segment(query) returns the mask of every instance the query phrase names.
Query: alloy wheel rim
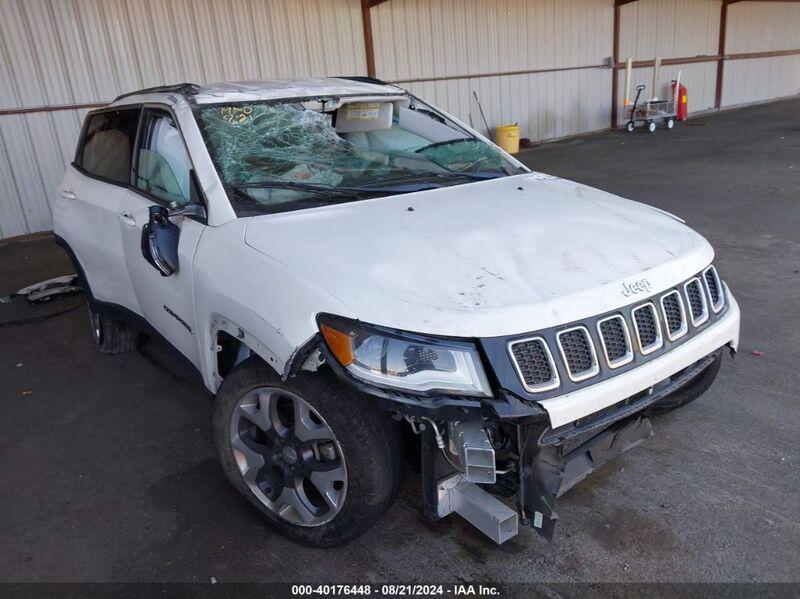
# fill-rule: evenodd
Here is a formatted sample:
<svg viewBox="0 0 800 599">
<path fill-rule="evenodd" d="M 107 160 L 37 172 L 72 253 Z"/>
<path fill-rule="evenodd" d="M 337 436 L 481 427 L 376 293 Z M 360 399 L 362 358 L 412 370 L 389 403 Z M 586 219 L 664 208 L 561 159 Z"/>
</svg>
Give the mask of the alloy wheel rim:
<svg viewBox="0 0 800 599">
<path fill-rule="evenodd" d="M 344 455 L 340 445 L 329 425 L 309 404 L 298 395 L 288 390 L 275 387 L 261 387 L 252 390 L 241 397 L 232 414 L 230 425 L 230 442 L 235 461 L 245 483 L 258 500 L 280 518 L 292 524 L 309 527 L 322 525 L 335 517 L 342 508 L 346 497 L 348 480 Z"/>
</svg>

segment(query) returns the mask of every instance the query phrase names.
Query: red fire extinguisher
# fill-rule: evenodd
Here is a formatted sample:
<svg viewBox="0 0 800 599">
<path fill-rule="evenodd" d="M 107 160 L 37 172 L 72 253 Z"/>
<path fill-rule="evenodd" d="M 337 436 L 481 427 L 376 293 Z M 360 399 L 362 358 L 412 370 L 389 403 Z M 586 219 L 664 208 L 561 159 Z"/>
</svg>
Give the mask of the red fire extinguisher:
<svg viewBox="0 0 800 599">
<path fill-rule="evenodd" d="M 675 93 L 675 89 L 676 81 L 672 81 L 672 91 L 673 95 L 676 99 L 677 104 L 676 107 L 677 119 L 680 121 L 685 121 L 688 117 L 688 94 L 686 86 L 681 83 L 679 86 L 677 96 Z"/>
</svg>

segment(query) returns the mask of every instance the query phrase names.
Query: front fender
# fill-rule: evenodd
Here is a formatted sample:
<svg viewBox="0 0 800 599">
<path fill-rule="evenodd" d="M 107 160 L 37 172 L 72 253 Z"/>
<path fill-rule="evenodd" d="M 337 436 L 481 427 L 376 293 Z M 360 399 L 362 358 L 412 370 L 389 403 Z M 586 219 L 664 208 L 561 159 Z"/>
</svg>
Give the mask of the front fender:
<svg viewBox="0 0 800 599">
<path fill-rule="evenodd" d="M 243 342 L 281 375 L 298 350 L 317 333 L 316 315 L 320 312 L 328 312 L 352 318 L 356 317 L 348 307 L 312 281 L 306 281 L 284 265 L 248 246 L 243 242 L 246 219 L 238 219 L 220 227 L 211 227 L 202 237 L 194 258 L 195 301 L 203 376 L 206 385 L 214 394 L 223 380 L 217 368 L 217 336 L 222 331 Z"/>
</svg>

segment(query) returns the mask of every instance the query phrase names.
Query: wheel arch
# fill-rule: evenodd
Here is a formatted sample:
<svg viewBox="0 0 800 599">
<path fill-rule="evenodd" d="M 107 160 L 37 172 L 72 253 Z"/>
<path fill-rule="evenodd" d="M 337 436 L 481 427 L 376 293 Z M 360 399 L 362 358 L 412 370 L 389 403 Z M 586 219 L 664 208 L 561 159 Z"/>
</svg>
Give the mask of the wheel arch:
<svg viewBox="0 0 800 599">
<path fill-rule="evenodd" d="M 240 363 L 252 357 L 258 358 L 273 370 L 284 380 L 302 368 L 307 362 L 311 364 L 308 370 L 315 370 L 317 365 L 310 359 L 321 342 L 321 336 L 317 333 L 293 350 L 287 359 L 282 359 L 278 353 L 261 341 L 258 335 L 253 333 L 230 318 L 216 315 L 211 318 L 210 334 L 211 340 L 209 363 L 212 367 L 208 383 L 212 392 L 216 393 L 225 377 Z"/>
<path fill-rule="evenodd" d="M 85 271 L 82 266 L 79 259 L 70 245 L 64 238 L 56 234 L 54 235 L 55 243 L 65 251 L 68 256 L 78 278 L 79 283 L 83 289 L 86 296 L 91 305 L 95 303 L 95 299 L 92 293 Z"/>
</svg>

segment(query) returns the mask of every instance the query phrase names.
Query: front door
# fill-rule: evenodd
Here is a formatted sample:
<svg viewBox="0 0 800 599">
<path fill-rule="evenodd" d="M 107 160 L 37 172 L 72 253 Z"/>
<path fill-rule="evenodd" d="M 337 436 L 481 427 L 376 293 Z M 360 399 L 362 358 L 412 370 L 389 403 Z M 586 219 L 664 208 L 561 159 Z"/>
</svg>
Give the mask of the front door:
<svg viewBox="0 0 800 599">
<path fill-rule="evenodd" d="M 134 163 L 134 185 L 122 195 L 120 204 L 121 228 L 127 271 L 138 303 L 137 310 L 155 329 L 193 363 L 199 365 L 199 350 L 194 305 L 193 270 L 193 257 L 201 236 L 206 227 L 203 223 L 184 217 L 175 217 L 171 220 L 180 228 L 178 252 L 178 270 L 169 277 L 162 276 L 142 255 L 142 229 L 149 219 L 149 207 L 155 204 L 173 206 L 189 204 L 191 196 L 191 163 L 180 131 L 172 114 L 164 109 L 146 107 L 144 111 Z"/>
<path fill-rule="evenodd" d="M 67 170 L 58 188 L 54 203 L 55 232 L 66 240 L 81 265 L 95 299 L 131 308 L 135 303 L 129 279 L 126 273 L 123 245 L 119 234 L 119 205 L 129 183 L 131 171 L 131 161 L 140 112 L 138 107 L 100 111 L 90 115 L 85 126 L 75 161 Z"/>
</svg>

